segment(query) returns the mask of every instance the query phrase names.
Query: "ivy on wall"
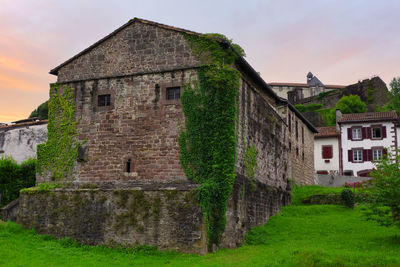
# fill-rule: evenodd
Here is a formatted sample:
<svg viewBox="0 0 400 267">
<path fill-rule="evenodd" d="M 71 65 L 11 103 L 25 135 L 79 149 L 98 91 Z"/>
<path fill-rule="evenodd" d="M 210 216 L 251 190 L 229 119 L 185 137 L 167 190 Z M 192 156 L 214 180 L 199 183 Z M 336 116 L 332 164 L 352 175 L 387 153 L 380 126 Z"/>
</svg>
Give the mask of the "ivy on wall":
<svg viewBox="0 0 400 267">
<path fill-rule="evenodd" d="M 227 221 L 225 217 L 227 201 L 232 191 L 235 179 L 235 171 L 237 136 L 235 128 L 237 117 L 237 103 L 240 80 L 240 72 L 233 67 L 234 62 L 238 56 L 229 46 L 229 41 L 223 35 L 209 34 L 202 36 L 185 35 L 193 51 L 204 64 L 198 71 L 198 80 L 187 85 L 181 97 L 181 102 L 185 118 L 185 127 L 181 130 L 179 138 L 180 154 L 180 160 L 187 177 L 200 185 L 197 192 L 198 198 L 203 211 L 207 229 L 209 250 L 214 244 L 219 245 Z"/>
<path fill-rule="evenodd" d="M 73 96 L 69 86 L 63 87 L 63 92 L 60 92 L 60 86 L 57 84 L 52 84 L 50 90 L 49 110 L 48 115 L 49 119 L 47 127 L 48 131 L 48 138 L 46 143 L 41 144 L 37 146 L 38 172 L 42 174 L 43 172 L 50 173 L 52 181 L 58 181 L 65 180 L 72 174 L 74 163 L 78 155 L 78 148 L 84 142 L 78 142 L 77 139 L 78 133 L 76 127 L 77 122 L 75 118 L 75 106 Z"/>
</svg>

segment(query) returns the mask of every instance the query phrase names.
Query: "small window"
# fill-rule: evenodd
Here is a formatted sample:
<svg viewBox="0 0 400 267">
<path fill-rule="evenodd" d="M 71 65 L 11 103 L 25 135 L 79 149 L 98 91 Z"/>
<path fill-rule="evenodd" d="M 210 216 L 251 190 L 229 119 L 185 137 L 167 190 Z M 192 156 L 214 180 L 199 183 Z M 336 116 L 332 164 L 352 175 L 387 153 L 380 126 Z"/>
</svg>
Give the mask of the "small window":
<svg viewBox="0 0 400 267">
<path fill-rule="evenodd" d="M 381 160 L 382 158 L 382 153 L 383 155 L 382 149 L 373 149 L 373 160 L 376 161 Z"/>
<path fill-rule="evenodd" d="M 298 126 L 298 122 L 296 119 L 295 123 L 295 127 L 296 139 L 297 141 L 299 136 Z"/>
<path fill-rule="evenodd" d="M 110 94 L 105 94 L 107 95 L 98 95 L 98 106 L 110 106 L 111 104 L 111 98 Z"/>
<path fill-rule="evenodd" d="M 293 150 L 292 149 L 292 146 L 290 141 L 289 143 L 289 151 Z"/>
<path fill-rule="evenodd" d="M 363 160 L 362 154 L 363 154 L 361 149 L 359 150 L 353 150 L 353 162 L 362 162 Z"/>
<path fill-rule="evenodd" d="M 378 139 L 382 138 L 382 131 L 381 127 L 373 127 L 372 130 L 372 138 L 374 139 Z"/>
<path fill-rule="evenodd" d="M 130 173 L 131 171 L 131 159 L 128 159 L 127 163 L 126 161 L 126 168 L 125 168 L 127 173 Z"/>
<path fill-rule="evenodd" d="M 296 156 L 299 156 L 299 148 L 296 147 Z"/>
<path fill-rule="evenodd" d="M 333 158 L 333 147 L 330 145 L 326 145 L 328 146 L 322 146 L 322 158 L 325 159 L 329 159 Z"/>
<path fill-rule="evenodd" d="M 304 144 L 304 128 L 302 125 L 301 129 L 302 137 L 302 144 Z"/>
<path fill-rule="evenodd" d="M 166 88 L 166 98 L 167 100 L 180 99 L 180 87 L 168 87 L 170 88 Z"/>
<path fill-rule="evenodd" d="M 361 140 L 362 138 L 361 128 L 353 128 L 352 131 L 352 139 L 355 140 Z"/>
<path fill-rule="evenodd" d="M 353 171 L 351 170 L 347 170 L 343 172 L 343 175 L 346 176 L 353 176 Z"/>
<path fill-rule="evenodd" d="M 292 124 L 291 118 L 291 114 L 289 114 L 288 119 L 288 124 L 289 132 L 291 132 L 291 122 Z"/>
</svg>

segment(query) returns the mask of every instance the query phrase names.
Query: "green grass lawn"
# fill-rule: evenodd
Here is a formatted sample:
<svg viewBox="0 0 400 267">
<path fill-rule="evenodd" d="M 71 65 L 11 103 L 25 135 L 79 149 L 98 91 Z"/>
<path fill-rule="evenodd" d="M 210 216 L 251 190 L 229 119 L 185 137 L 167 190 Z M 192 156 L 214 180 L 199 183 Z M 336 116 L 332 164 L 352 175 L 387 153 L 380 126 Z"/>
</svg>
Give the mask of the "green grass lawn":
<svg viewBox="0 0 400 267">
<path fill-rule="evenodd" d="M 41 236 L 36 234 L 31 230 L 24 230 L 14 223 L 0 224 L 0 265 L 5 266 L 154 266 L 166 265 L 171 266 L 400 266 L 400 229 L 382 227 L 373 222 L 366 221 L 361 212 L 361 208 L 357 207 L 353 210 L 333 205 L 293 205 L 283 208 L 282 213 L 271 218 L 265 226 L 254 228 L 247 237 L 247 244 L 237 249 L 228 249 L 220 250 L 216 253 L 203 256 L 182 254 L 170 252 L 160 252 L 150 248 L 146 248 L 133 250 L 98 247 L 80 246 L 68 239 L 56 240 L 48 236 Z M 316 189 L 298 189 L 295 195 L 302 192 L 303 196 L 309 194 L 304 192 Z"/>
</svg>

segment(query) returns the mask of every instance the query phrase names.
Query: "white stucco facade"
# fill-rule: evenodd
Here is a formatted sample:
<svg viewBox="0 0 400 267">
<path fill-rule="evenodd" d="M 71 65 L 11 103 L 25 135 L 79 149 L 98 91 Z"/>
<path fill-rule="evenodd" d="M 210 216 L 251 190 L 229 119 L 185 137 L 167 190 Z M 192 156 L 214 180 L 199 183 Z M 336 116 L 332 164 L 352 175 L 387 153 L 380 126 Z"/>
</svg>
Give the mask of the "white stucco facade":
<svg viewBox="0 0 400 267">
<path fill-rule="evenodd" d="M 314 143 L 314 159 L 315 171 L 317 172 L 322 171 L 326 171 L 329 173 L 333 173 L 331 172 L 338 173 L 339 171 L 339 138 L 337 137 L 326 137 L 324 138 L 315 138 Z M 332 146 L 332 158 L 326 159 L 323 158 L 323 152 L 322 154 L 323 146 Z"/>
<path fill-rule="evenodd" d="M 375 167 L 375 163 L 369 159 L 365 159 L 365 155 L 360 152 L 362 160 L 356 159 L 358 160 L 349 159 L 349 154 L 350 152 L 353 158 L 354 153 L 348 151 L 359 150 L 372 150 L 381 148 L 385 148 L 388 152 L 393 153 L 395 152 L 396 148 L 399 129 L 396 129 L 394 122 L 376 122 L 368 123 L 364 123 L 353 123 L 341 124 L 340 131 L 341 129 L 342 162 L 343 166 L 342 167 L 343 173 L 350 171 L 352 171 L 354 176 L 358 176 L 358 172 L 366 170 L 370 170 Z M 375 139 L 373 137 L 365 138 L 360 138 L 360 140 L 355 140 L 349 137 L 349 129 L 357 128 L 358 127 L 363 128 L 370 127 L 372 128 L 377 126 L 382 126 L 382 131 L 385 130 L 386 134 L 382 133 L 383 138 Z"/>
<path fill-rule="evenodd" d="M 19 163 L 31 157 L 32 158 L 36 157 L 37 145 L 46 142 L 47 138 L 47 124 L 41 124 L 39 125 L 20 126 L 3 129 L 0 128 L 0 150 L 1 152 L 0 157 L 4 155 L 12 157 Z"/>
</svg>

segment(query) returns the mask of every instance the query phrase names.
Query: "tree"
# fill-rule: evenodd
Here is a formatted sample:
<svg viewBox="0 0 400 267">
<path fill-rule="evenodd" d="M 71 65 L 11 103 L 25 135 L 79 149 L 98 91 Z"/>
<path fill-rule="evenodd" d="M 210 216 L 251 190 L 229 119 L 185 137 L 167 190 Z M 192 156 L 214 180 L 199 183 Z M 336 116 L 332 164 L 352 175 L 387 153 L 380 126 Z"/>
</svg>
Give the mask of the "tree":
<svg viewBox="0 0 400 267">
<path fill-rule="evenodd" d="M 399 116 L 400 114 L 400 77 L 394 77 L 390 84 L 391 89 L 389 93 L 390 95 L 390 102 L 387 104 L 383 106 L 383 111 L 386 111 L 395 110 Z"/>
<path fill-rule="evenodd" d="M 386 158 L 386 156 L 376 165 L 376 169 L 371 174 L 372 178 L 369 182 L 369 191 L 370 191 L 367 203 L 367 208 L 365 212 L 369 220 L 376 220 L 380 225 L 389 226 L 396 225 L 400 228 L 400 155 L 392 156 L 389 154 Z"/>
<path fill-rule="evenodd" d="M 341 112 L 345 114 L 352 113 L 362 113 L 366 112 L 366 104 L 362 101 L 358 95 L 351 95 L 347 96 L 344 96 L 338 101 L 336 105 L 336 109 L 340 109 Z"/>
<path fill-rule="evenodd" d="M 30 118 L 38 117 L 38 118 L 42 120 L 44 119 L 48 119 L 48 101 L 45 102 L 38 106 L 38 108 L 33 111 L 32 112 L 29 117 Z"/>
</svg>

